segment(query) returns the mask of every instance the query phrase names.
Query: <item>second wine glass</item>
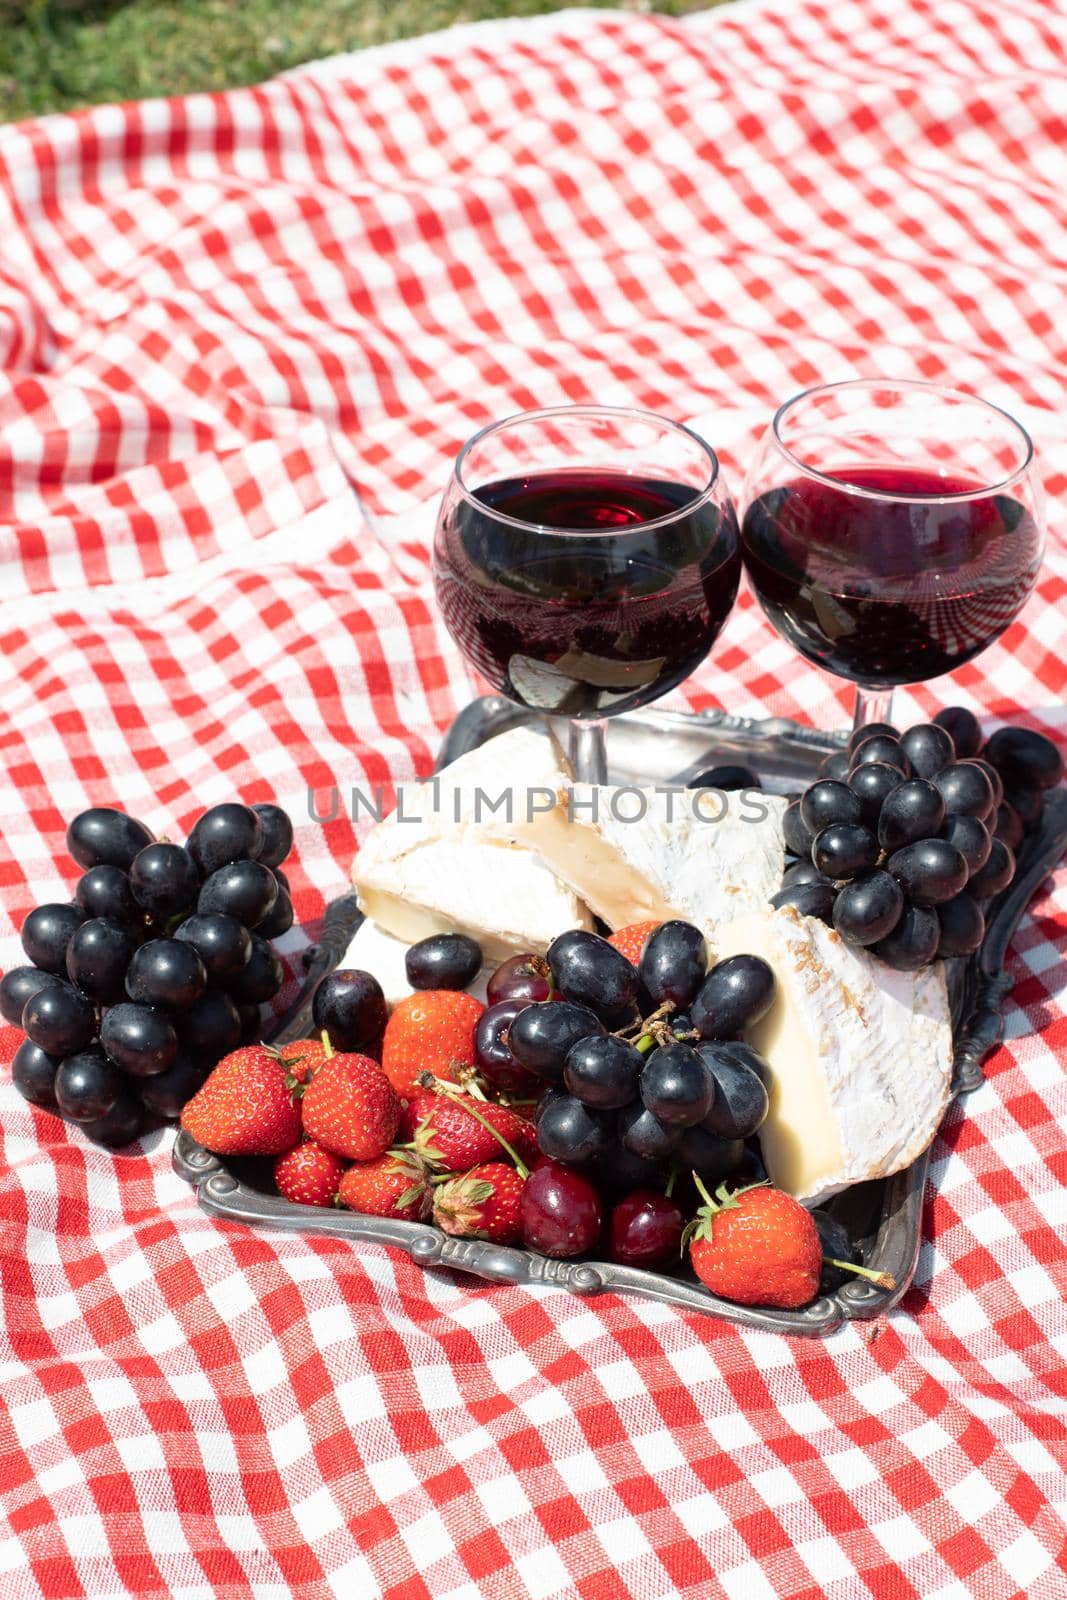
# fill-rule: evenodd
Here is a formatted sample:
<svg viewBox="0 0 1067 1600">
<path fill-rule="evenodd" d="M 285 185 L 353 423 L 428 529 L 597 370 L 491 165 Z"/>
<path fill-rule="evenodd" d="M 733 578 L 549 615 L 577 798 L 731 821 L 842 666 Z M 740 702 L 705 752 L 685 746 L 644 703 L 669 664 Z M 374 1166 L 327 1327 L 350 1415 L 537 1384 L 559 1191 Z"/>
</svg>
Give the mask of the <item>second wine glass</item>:
<svg viewBox="0 0 1067 1600">
<path fill-rule="evenodd" d="M 1015 619 L 1035 584 L 1043 549 L 1044 511 L 1030 437 L 1008 413 L 971 395 L 923 382 L 853 380 L 808 390 L 779 408 L 746 483 L 742 544 L 745 565 L 759 602 L 774 627 L 807 659 L 858 686 L 854 726 L 889 721 L 892 688 L 949 673 L 988 647 Z"/>
<path fill-rule="evenodd" d="M 580 780 L 606 782 L 603 719 L 656 700 L 686 678 L 707 655 L 735 601 L 741 569 L 736 516 L 712 449 L 690 429 L 652 414 L 620 408 L 573 406 L 520 414 L 486 428 L 462 449 L 440 509 L 434 547 L 435 589 L 446 625 L 468 660 L 498 692 L 531 709 L 572 719 L 571 756 Z"/>
</svg>

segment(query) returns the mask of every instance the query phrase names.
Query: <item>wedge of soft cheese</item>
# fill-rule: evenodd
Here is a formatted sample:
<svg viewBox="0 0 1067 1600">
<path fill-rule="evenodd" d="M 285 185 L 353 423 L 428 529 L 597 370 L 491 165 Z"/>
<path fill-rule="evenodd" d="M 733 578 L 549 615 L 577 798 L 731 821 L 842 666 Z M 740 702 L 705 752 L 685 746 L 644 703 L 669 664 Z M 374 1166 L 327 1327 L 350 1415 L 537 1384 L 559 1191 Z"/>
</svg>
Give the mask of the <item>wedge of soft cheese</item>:
<svg viewBox="0 0 1067 1600">
<path fill-rule="evenodd" d="M 340 965 L 347 969 L 357 969 L 372 974 L 381 985 L 390 1012 L 396 1004 L 414 992 L 407 978 L 405 960 L 408 944 L 392 936 L 369 919 L 365 919 L 355 933 Z M 494 969 L 485 966 L 466 992 L 486 1003 L 486 987 Z"/>
<path fill-rule="evenodd" d="M 911 1164 L 930 1143 L 943 1115 L 950 1087 L 953 1054 L 950 1013 L 942 962 L 913 973 L 896 972 L 864 951 L 852 948 L 822 922 L 785 908 L 733 921 L 720 935 L 718 957 L 754 952 L 769 962 L 776 977 L 776 996 L 767 1014 L 745 1034 L 750 1043 L 766 1057 L 773 1072 L 769 1113 L 758 1137 L 771 1181 L 806 1203 L 815 1204 L 853 1183 L 889 1175 Z"/>
<path fill-rule="evenodd" d="M 374 827 L 363 842 L 351 871 L 359 904 L 365 915 L 407 946 L 437 932 L 459 931 L 479 941 L 487 962 L 497 963 L 520 951 L 543 952 L 559 932 L 593 926 L 589 910 L 541 859 L 525 825 L 527 816 L 553 805 L 560 789 L 570 783 L 570 772 L 555 742 L 522 727 L 495 737 L 423 784 L 403 786 L 396 811 Z"/>
<path fill-rule="evenodd" d="M 788 802 L 782 797 L 764 794 L 670 789 L 612 788 L 575 784 L 561 790 L 553 811 L 523 819 L 517 830 L 566 884 L 613 930 L 635 922 L 681 918 L 697 925 L 714 944 L 719 927 L 749 912 L 764 909 L 781 886 L 784 851 L 782 818 Z"/>
</svg>

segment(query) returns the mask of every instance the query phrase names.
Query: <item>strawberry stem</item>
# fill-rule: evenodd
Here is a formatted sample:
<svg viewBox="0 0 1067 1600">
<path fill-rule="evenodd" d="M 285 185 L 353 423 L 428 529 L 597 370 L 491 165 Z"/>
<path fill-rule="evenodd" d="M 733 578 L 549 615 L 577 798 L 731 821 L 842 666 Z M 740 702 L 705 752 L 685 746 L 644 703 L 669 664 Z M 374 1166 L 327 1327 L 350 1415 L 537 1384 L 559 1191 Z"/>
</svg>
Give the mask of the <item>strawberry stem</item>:
<svg viewBox="0 0 1067 1600">
<path fill-rule="evenodd" d="M 893 1290 L 897 1287 L 895 1278 L 890 1274 L 832 1258 L 824 1257 L 825 1262 L 842 1270 L 853 1273 L 870 1281 L 880 1288 L 887 1290 Z"/>
<path fill-rule="evenodd" d="M 692 1171 L 691 1176 L 696 1187 L 699 1193 L 712 1212 L 718 1209 L 715 1202 L 697 1173 Z"/>
<path fill-rule="evenodd" d="M 321 1040 L 324 1053 L 327 1059 L 331 1059 L 334 1055 L 334 1051 L 327 1032 L 324 1028 L 321 1034 Z"/>
</svg>

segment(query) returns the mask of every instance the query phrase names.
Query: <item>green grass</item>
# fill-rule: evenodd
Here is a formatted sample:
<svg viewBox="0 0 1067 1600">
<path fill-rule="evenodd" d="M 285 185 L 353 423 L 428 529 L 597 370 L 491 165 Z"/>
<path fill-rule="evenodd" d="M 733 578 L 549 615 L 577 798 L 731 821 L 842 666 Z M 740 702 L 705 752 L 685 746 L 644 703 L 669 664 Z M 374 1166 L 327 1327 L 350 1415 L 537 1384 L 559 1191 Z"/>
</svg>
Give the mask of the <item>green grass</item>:
<svg viewBox="0 0 1067 1600">
<path fill-rule="evenodd" d="M 101 102 L 229 88 L 258 81 L 310 59 L 431 31 L 458 22 L 559 11 L 576 0 L 99 0 L 87 6 L 75 0 L 0 0 L 0 121 Z M 679 14 L 699 8 L 703 0 L 622 0 L 623 9 Z M 583 0 L 585 4 L 609 10 L 608 0 Z"/>
</svg>

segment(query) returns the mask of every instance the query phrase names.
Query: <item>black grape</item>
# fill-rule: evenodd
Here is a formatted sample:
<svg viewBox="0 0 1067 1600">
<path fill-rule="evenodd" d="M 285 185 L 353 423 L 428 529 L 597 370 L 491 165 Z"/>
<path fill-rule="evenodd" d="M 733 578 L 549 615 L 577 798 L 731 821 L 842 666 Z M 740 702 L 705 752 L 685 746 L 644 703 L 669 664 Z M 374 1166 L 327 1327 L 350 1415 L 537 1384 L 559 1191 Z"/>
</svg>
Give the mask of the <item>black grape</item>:
<svg viewBox="0 0 1067 1600">
<path fill-rule="evenodd" d="M 883 850 L 891 852 L 911 843 L 936 835 L 945 820 L 945 801 L 935 785 L 921 778 L 906 781 L 888 795 L 882 806 L 878 824 L 878 841 Z"/>
<path fill-rule="evenodd" d="M 250 860 L 259 857 L 264 844 L 264 830 L 261 818 L 253 809 L 238 802 L 229 802 L 213 806 L 199 818 L 189 835 L 187 847 L 201 877 L 206 878 L 222 867 L 239 860 Z"/>
<path fill-rule="evenodd" d="M 99 1046 L 93 1046 L 66 1058 L 58 1066 L 55 1078 L 55 1097 L 59 1111 L 70 1120 L 81 1123 L 94 1121 L 104 1116 L 114 1104 L 123 1088 L 122 1075 Z"/>
<path fill-rule="evenodd" d="M 277 868 L 290 854 L 293 844 L 293 827 L 288 815 L 278 806 L 268 803 L 259 803 L 252 806 L 260 821 L 264 837 L 257 858 L 266 867 Z"/>
<path fill-rule="evenodd" d="M 96 1023 L 94 1008 L 86 997 L 68 983 L 60 982 L 45 987 L 27 1001 L 22 1018 L 22 1027 L 31 1040 L 51 1055 L 62 1057 L 81 1051 L 93 1039 Z"/>
<path fill-rule="evenodd" d="M 261 1004 L 274 998 L 281 988 L 284 980 L 284 971 L 281 961 L 264 938 L 257 933 L 251 936 L 251 948 L 249 960 L 240 972 L 226 982 L 227 991 L 237 1004 Z M 347 1048 L 335 1040 L 336 1048 Z"/>
<path fill-rule="evenodd" d="M 159 1006 L 175 1011 L 183 1011 L 199 999 L 206 986 L 206 973 L 199 956 L 191 944 L 177 939 L 158 939 L 147 942 L 138 949 L 130 961 L 125 982 L 126 991 L 131 1001 L 148 1006 Z"/>
<path fill-rule="evenodd" d="M 81 813 L 73 819 L 67 830 L 66 841 L 69 853 L 81 868 L 89 869 L 102 864 L 127 869 L 138 852 L 153 841 L 153 834 L 139 821 L 111 808 L 97 807 Z"/>
<path fill-rule="evenodd" d="M 100 1041 L 107 1055 L 124 1071 L 136 1077 L 148 1077 L 163 1071 L 172 1064 L 178 1052 L 178 1037 L 174 1027 L 162 1011 L 129 1002 L 123 1002 L 106 1011 L 100 1027 Z"/>
<path fill-rule="evenodd" d="M 54 1110 L 56 1105 L 54 1088 L 56 1072 L 61 1058 L 49 1054 L 27 1038 L 23 1040 L 16 1051 L 12 1061 L 11 1072 L 14 1087 L 29 1103 L 48 1110 Z"/>
<path fill-rule="evenodd" d="M 252 951 L 252 937 L 243 924 L 233 917 L 222 913 L 198 914 L 185 919 L 174 932 L 174 939 L 188 943 L 194 949 L 202 962 L 209 982 L 225 986 L 242 972 L 247 965 Z"/>
<path fill-rule="evenodd" d="M 118 867 L 106 864 L 92 867 L 80 878 L 75 891 L 75 899 L 89 918 L 107 918 L 135 930 L 143 927 L 144 915 L 134 896 L 128 874 Z"/>
<path fill-rule="evenodd" d="M 930 779 L 947 764 L 957 759 L 957 752 L 950 734 L 942 727 L 936 724 L 918 724 L 907 730 L 901 737 L 900 743 L 917 778 Z"/>
<path fill-rule="evenodd" d="M 271 870 L 257 861 L 243 860 L 223 866 L 206 879 L 200 891 L 196 909 L 202 914 L 220 912 L 234 917 L 250 929 L 256 928 L 272 911 L 279 892 L 279 885 Z"/>
<path fill-rule="evenodd" d="M 28 960 L 41 970 L 60 975 L 65 974 L 67 949 L 75 931 L 86 919 L 86 914 L 80 906 L 67 903 L 46 903 L 30 911 L 23 924 L 21 932 L 21 943 Z"/>
<path fill-rule="evenodd" d="M 19 966 L 9 970 L 0 981 L 0 1014 L 11 1025 L 21 1027 L 23 1011 L 28 1000 L 47 985 L 63 981 L 59 975 L 43 971 L 33 966 Z"/>
<path fill-rule="evenodd" d="M 1029 729 L 1005 727 L 998 730 L 990 737 L 983 752 L 985 759 L 1000 772 L 1006 788 L 1032 787 L 1044 790 L 1054 787 L 1064 777 L 1064 760 L 1059 748 L 1047 737 Z"/>
<path fill-rule="evenodd" d="M 862 947 L 874 944 L 892 932 L 903 912 L 904 896 L 901 887 L 888 872 L 877 868 L 843 886 L 838 895 L 834 907 L 833 919 L 836 930 L 847 943 Z"/>
<path fill-rule="evenodd" d="M 952 739 L 957 760 L 967 759 L 978 754 L 983 741 L 982 731 L 977 719 L 971 711 L 961 706 L 950 706 L 939 712 L 933 719 L 934 724 L 944 729 Z"/>
<path fill-rule="evenodd" d="M 127 968 L 134 953 L 134 940 L 127 926 L 106 918 L 95 918 L 86 922 L 75 931 L 67 950 L 67 974 L 73 984 L 99 1005 L 110 1004 L 122 998 Z"/>
<path fill-rule="evenodd" d="M 199 887 L 199 876 L 193 859 L 185 848 L 175 844 L 163 842 L 148 845 L 135 857 L 130 867 L 130 881 L 135 900 L 149 916 L 163 921 L 186 911 L 195 903 Z"/>
</svg>

